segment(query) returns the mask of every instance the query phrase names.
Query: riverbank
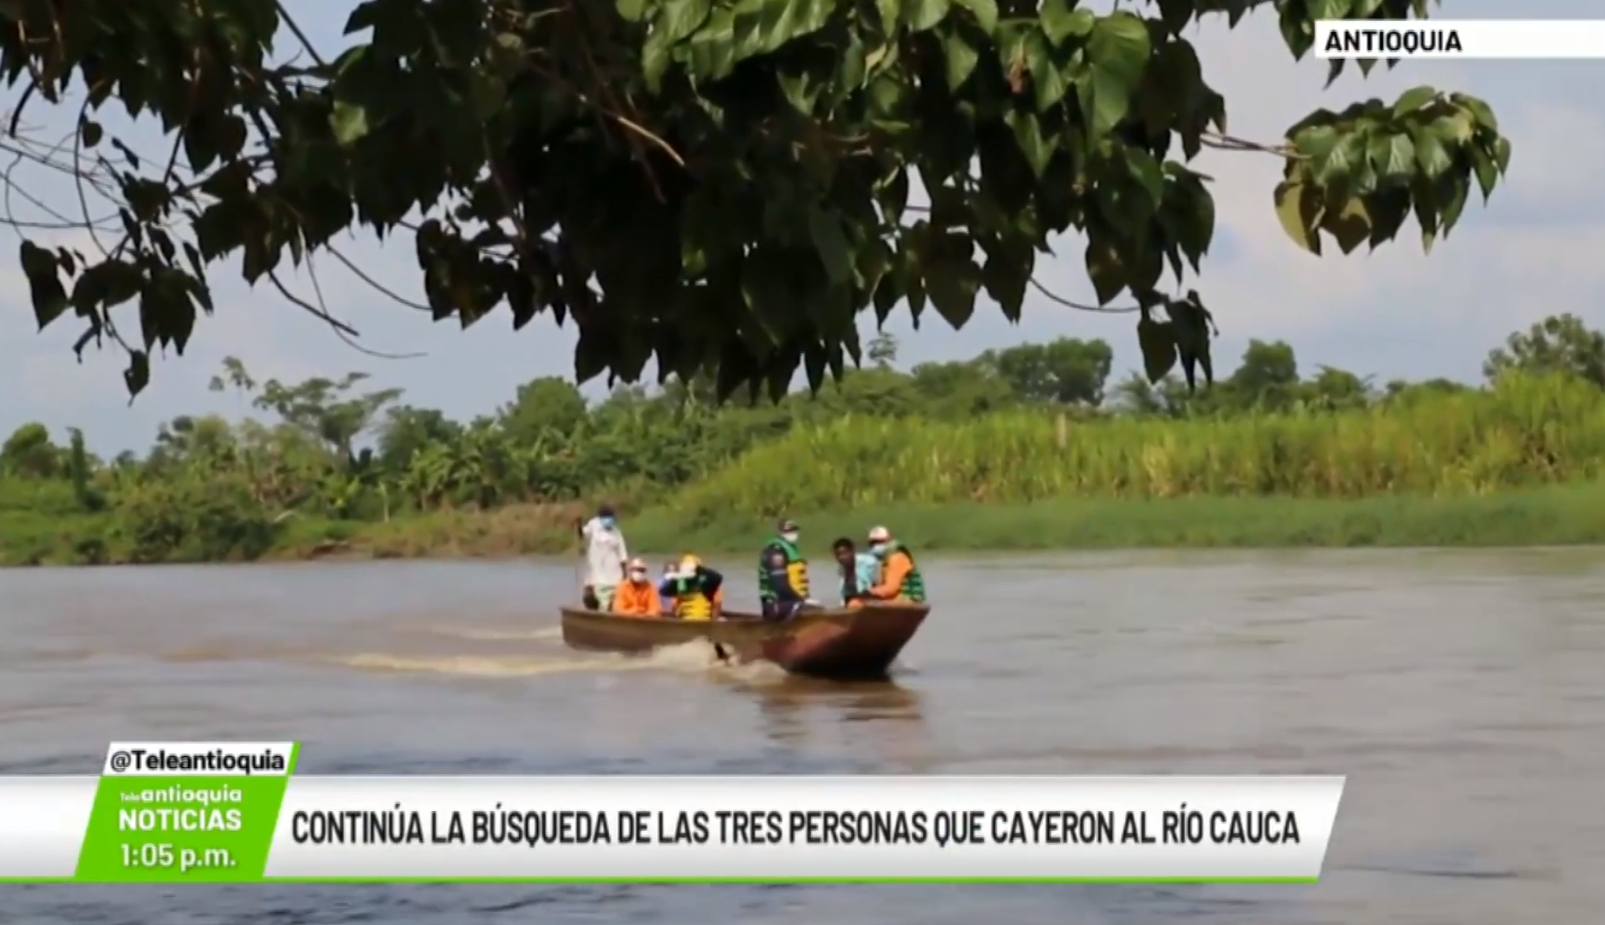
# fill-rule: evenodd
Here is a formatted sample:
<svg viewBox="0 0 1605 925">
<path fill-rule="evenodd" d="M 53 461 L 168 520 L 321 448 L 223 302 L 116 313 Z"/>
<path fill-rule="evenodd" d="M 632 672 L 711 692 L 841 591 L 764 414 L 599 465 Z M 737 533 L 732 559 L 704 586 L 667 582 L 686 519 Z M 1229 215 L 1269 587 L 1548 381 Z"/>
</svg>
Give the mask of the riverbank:
<svg viewBox="0 0 1605 925">
<path fill-rule="evenodd" d="M 1389 496 L 1350 500 L 1267 497 L 1195 497 L 1161 500 L 1061 499 L 1022 504 L 879 505 L 852 512 L 798 513 L 810 555 L 822 556 L 835 536 L 861 538 L 872 524 L 887 524 L 910 546 L 926 552 L 1055 551 L 1160 548 L 1461 547 L 1605 544 L 1605 484 L 1580 483 L 1473 496 L 1443 497 Z M 227 558 L 278 561 L 329 558 L 490 558 L 577 553 L 569 525 L 581 508 L 574 505 L 521 505 L 489 512 L 445 512 L 369 524 L 292 518 L 280 524 L 259 548 L 240 550 Z M 11 565 L 125 564 L 132 559 L 107 519 L 84 515 L 26 523 L 14 519 L 0 529 L 0 563 Z M 734 513 L 699 526 L 674 509 L 660 508 L 625 518 L 624 526 L 634 552 L 656 558 L 689 549 L 700 553 L 751 552 L 772 533 L 772 523 Z M 181 554 L 170 561 L 197 561 Z"/>
</svg>

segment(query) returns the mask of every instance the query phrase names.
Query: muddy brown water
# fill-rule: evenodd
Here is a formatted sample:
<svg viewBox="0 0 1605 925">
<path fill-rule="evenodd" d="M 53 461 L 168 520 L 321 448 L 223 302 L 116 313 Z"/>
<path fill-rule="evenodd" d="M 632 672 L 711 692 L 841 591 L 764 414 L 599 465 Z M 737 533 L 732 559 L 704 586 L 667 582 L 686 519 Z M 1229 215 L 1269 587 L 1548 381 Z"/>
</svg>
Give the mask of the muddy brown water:
<svg viewBox="0 0 1605 925">
<path fill-rule="evenodd" d="M 856 923 L 1147 923 L 1173 921 L 1483 925 L 1598 925 L 1605 911 L 1605 550 L 1455 552 L 1182 553 L 954 559 L 927 565 L 938 607 L 887 685 L 848 687 L 793 681 L 760 668 L 726 669 L 695 645 L 643 660 L 572 653 L 560 643 L 554 607 L 574 586 L 572 563 L 382 563 L 0 571 L 0 773 L 97 773 L 108 739 L 301 739 L 304 773 L 1165 773 L 1341 773 L 1350 776 L 1323 882 L 1310 886 L 264 887 L 260 888 L 0 887 L 0 922 L 181 923 L 447 922 Z M 747 575 L 747 563 L 727 562 L 727 575 Z"/>
</svg>

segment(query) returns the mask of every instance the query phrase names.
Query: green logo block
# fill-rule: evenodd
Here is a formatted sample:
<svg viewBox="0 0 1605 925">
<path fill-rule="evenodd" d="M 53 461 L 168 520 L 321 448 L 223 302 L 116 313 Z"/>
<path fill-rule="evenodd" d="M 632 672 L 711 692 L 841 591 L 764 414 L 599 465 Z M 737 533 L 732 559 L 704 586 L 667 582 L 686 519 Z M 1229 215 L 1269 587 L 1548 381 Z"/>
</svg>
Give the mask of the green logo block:
<svg viewBox="0 0 1605 925">
<path fill-rule="evenodd" d="M 289 776 L 229 776 L 177 775 L 173 776 L 106 776 L 101 778 L 75 876 L 77 882 L 110 883 L 240 883 L 261 881 Z"/>
</svg>

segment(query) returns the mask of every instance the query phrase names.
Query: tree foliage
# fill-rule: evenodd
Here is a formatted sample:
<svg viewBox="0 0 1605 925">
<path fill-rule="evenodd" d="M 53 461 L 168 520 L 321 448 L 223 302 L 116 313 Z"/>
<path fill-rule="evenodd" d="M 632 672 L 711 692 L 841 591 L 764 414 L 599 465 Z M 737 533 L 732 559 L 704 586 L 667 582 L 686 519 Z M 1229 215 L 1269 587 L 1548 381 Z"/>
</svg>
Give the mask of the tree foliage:
<svg viewBox="0 0 1605 925">
<path fill-rule="evenodd" d="M 1547 317 L 1534 324 L 1527 331 L 1512 333 L 1504 346 L 1491 352 L 1483 368 L 1485 376 L 1491 381 L 1507 371 L 1516 370 L 1531 372 L 1567 372 L 1605 388 L 1605 334 L 1590 328 L 1575 314 L 1564 313 Z"/>
<path fill-rule="evenodd" d="M 779 398 L 800 366 L 813 386 L 862 357 L 855 320 L 866 309 L 883 321 L 899 304 L 962 328 L 983 298 L 1017 320 L 1034 271 L 1062 234 L 1077 232 L 1099 306 L 1129 292 L 1141 309 L 1137 333 L 1151 381 L 1177 367 L 1211 382 L 1210 316 L 1196 292 L 1175 300 L 1160 292 L 1208 255 L 1217 215 L 1206 177 L 1188 166 L 1204 147 L 1259 148 L 1287 161 L 1275 208 L 1290 236 L 1315 254 L 1329 237 L 1344 251 L 1392 240 L 1412 213 L 1428 246 L 1458 222 L 1474 182 L 1486 198 L 1507 167 L 1511 149 L 1483 101 L 1426 87 L 1301 119 L 1276 145 L 1254 146 L 1227 136 L 1227 101 L 1209 86 L 1185 28 L 1207 15 L 1237 23 L 1254 7 L 1273 6 L 1289 51 L 1304 56 L 1317 20 L 1426 17 L 1427 0 L 1156 0 L 1141 9 L 1098 14 L 1069 0 L 367 0 L 352 12 L 342 53 L 284 65 L 269 53 L 281 25 L 300 35 L 275 0 L 15 0 L 0 7 L 0 68 L 32 96 L 59 102 L 75 81 L 87 90 L 77 144 L 116 164 L 123 234 L 95 256 L 23 243 L 20 256 L 41 328 L 70 313 L 86 324 L 78 349 L 111 335 L 130 353 L 126 384 L 135 395 L 148 382 L 153 349 L 186 347 L 199 314 L 214 309 L 206 272 L 232 259 L 253 284 L 329 248 L 336 235 L 363 228 L 383 238 L 411 228 L 430 310 L 469 326 L 506 303 L 516 330 L 543 312 L 578 326 L 575 374 L 637 381 L 653 358 L 661 378 L 711 375 L 719 398 L 744 385 Z M 174 144 L 165 161 L 144 160 L 95 120 L 111 101 L 158 120 Z M 929 207 L 910 205 L 917 183 Z"/>
</svg>

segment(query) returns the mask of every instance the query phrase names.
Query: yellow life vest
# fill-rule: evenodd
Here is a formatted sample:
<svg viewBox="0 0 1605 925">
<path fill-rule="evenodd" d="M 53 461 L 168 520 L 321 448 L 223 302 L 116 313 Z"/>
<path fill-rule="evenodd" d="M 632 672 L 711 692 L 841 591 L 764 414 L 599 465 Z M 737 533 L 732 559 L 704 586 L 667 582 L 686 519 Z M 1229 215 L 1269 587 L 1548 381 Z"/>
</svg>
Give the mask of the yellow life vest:
<svg viewBox="0 0 1605 925">
<path fill-rule="evenodd" d="M 771 541 L 771 545 L 780 549 L 787 557 L 786 571 L 789 585 L 805 599 L 811 597 L 808 563 L 796 545 L 780 537 L 776 537 Z M 769 574 L 766 563 L 760 563 L 759 579 L 760 598 L 766 600 L 772 599 L 776 596 L 769 586 Z"/>
<path fill-rule="evenodd" d="M 708 596 L 698 587 L 693 587 L 676 594 L 675 614 L 683 620 L 705 621 L 712 619 L 712 603 Z"/>
<path fill-rule="evenodd" d="M 810 587 L 807 561 L 803 559 L 798 559 L 788 563 L 787 570 L 788 578 L 792 587 L 805 599 L 810 597 Z"/>
</svg>

